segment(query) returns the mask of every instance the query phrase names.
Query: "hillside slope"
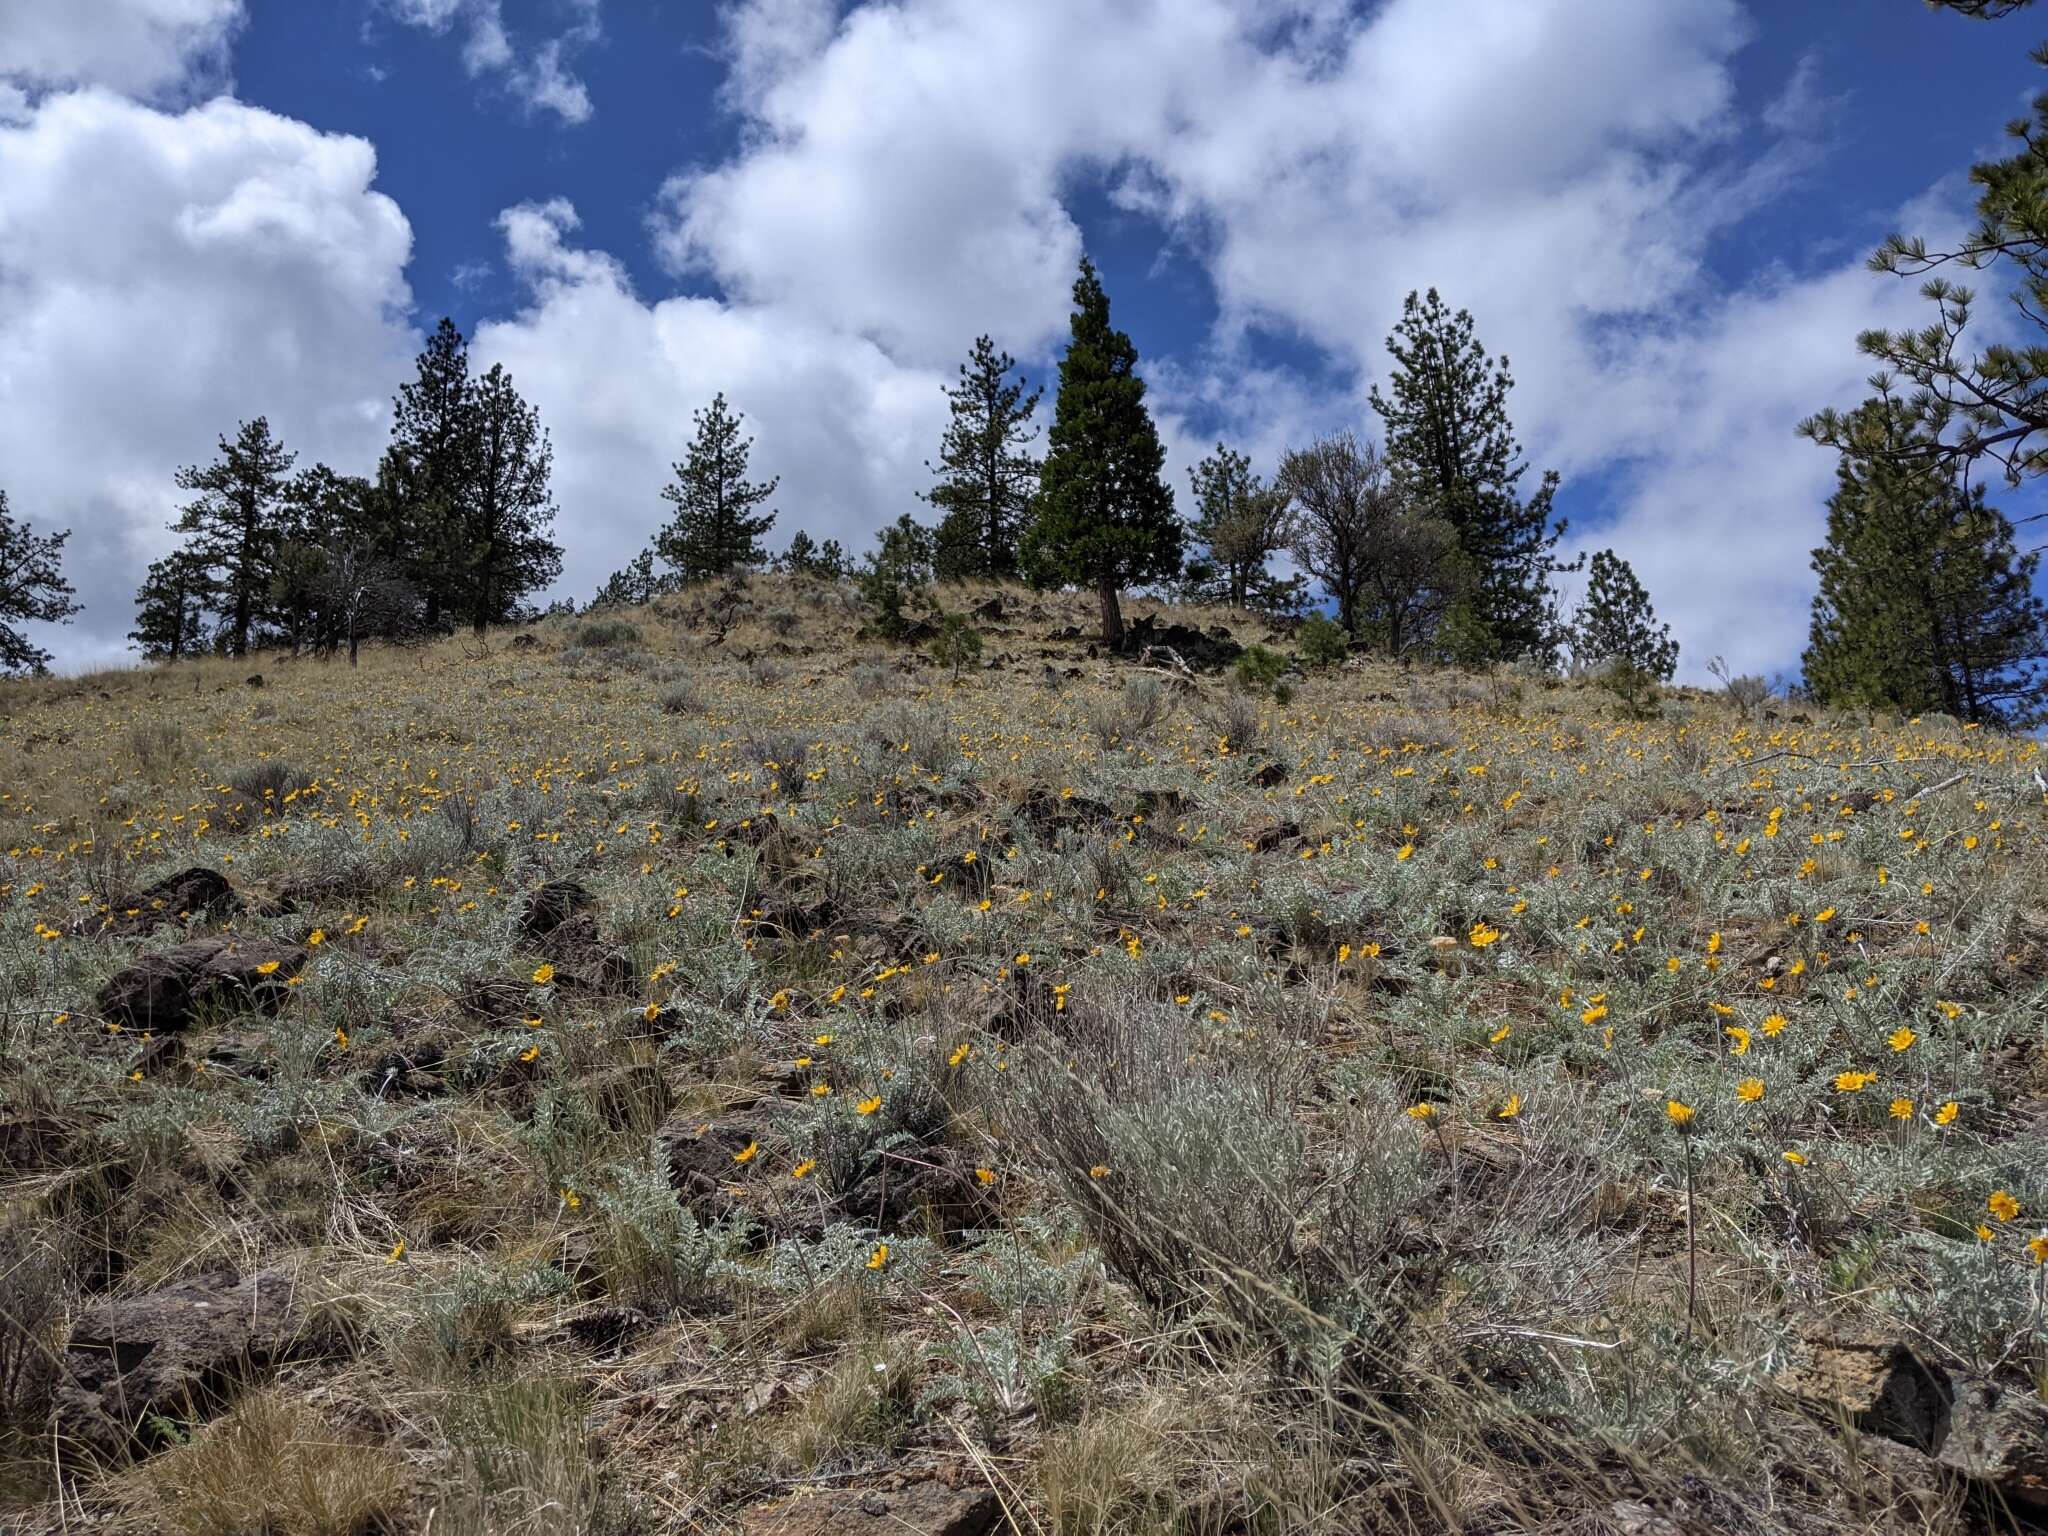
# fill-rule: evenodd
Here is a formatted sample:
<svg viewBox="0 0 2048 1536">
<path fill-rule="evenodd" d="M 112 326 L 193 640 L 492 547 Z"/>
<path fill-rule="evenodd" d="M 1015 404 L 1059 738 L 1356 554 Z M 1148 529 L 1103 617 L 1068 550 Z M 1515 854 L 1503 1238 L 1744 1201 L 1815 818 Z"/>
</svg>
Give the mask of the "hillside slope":
<svg viewBox="0 0 2048 1536">
<path fill-rule="evenodd" d="M 221 661 L 0 689 L 1 1286 L 5 1520 L 27 1530 L 346 1531 L 1771 1531 L 2003 1529 L 2047 1512 L 2048 883 L 2039 747 L 1935 722 L 1854 722 L 1677 693 L 1640 721 L 1581 687 L 1355 663 L 1305 678 L 1286 703 L 1089 654 L 1084 601 L 976 591 L 987 662 L 954 678 L 915 649 L 863 642 L 849 591 L 757 577 L 719 642 L 702 592 L 623 614 L 331 663 Z"/>
</svg>

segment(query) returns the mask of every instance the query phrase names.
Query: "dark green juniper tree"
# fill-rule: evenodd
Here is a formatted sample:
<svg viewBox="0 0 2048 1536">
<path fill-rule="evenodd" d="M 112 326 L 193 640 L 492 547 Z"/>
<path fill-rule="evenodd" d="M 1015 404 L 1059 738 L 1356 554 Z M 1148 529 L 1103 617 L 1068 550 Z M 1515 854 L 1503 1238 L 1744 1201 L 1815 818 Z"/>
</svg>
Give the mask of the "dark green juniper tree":
<svg viewBox="0 0 2048 1536">
<path fill-rule="evenodd" d="M 1819 702 L 1893 709 L 1910 714 L 1938 708 L 1960 719 L 2002 725 L 2030 723 L 2040 712 L 2043 658 L 2048 656 L 2048 615 L 2033 590 L 2039 555 L 2016 552 L 2011 524 L 1985 499 L 1984 488 L 1960 485 L 1954 467 L 1926 450 L 1928 426 L 1916 403 L 1883 393 L 1841 419 L 1845 448 L 1829 510 L 1827 543 L 1813 553 L 1819 585 L 1803 667 L 1807 688 Z"/>
<path fill-rule="evenodd" d="M 976 339 L 969 361 L 961 366 L 959 384 L 945 389 L 951 411 L 938 465 L 926 464 L 940 480 L 923 498 L 944 512 L 937 529 L 936 574 L 943 580 L 1006 579 L 1017 574 L 1017 547 L 1038 482 L 1041 463 L 1027 449 L 1037 432 L 1030 420 L 1042 393 L 1008 377 L 1016 362 L 984 335 Z"/>
<path fill-rule="evenodd" d="M 757 484 L 746 479 L 753 440 L 739 435 L 743 416 L 731 411 L 721 391 L 708 408 L 692 413 L 697 433 L 683 461 L 674 465 L 675 482 L 660 493 L 676 509 L 669 524 L 656 535 L 653 551 L 672 568 L 679 583 L 691 583 L 724 574 L 737 566 L 764 564 L 768 557 L 759 539 L 773 526 L 775 511 L 756 512 L 775 492 L 780 477 Z"/>
<path fill-rule="evenodd" d="M 16 625 L 22 621 L 64 623 L 81 608 L 73 599 L 74 589 L 61 572 L 62 549 L 70 530 L 38 536 L 30 524 L 13 520 L 4 490 L 0 490 L 0 672 L 46 671 L 51 653 L 34 645 Z"/>
<path fill-rule="evenodd" d="M 1667 626 L 1658 624 L 1648 595 L 1628 562 L 1607 549 L 1592 555 L 1587 590 L 1574 620 L 1572 642 L 1575 660 L 1601 669 L 1603 681 L 1633 707 L 1659 682 L 1668 682 L 1675 671 L 1679 650 Z"/>
<path fill-rule="evenodd" d="M 175 482 L 180 489 L 198 493 L 171 528 L 188 536 L 185 548 L 191 559 L 208 572 L 223 618 L 223 637 L 228 654 L 242 658 L 247 652 L 251 636 L 267 615 L 275 557 L 286 529 L 285 508 L 289 475 L 296 456 L 273 437 L 267 419 L 260 417 L 242 424 L 235 440 L 219 439 L 216 463 L 179 469 Z"/>
<path fill-rule="evenodd" d="M 1091 263 L 1084 258 L 1075 286 L 1070 345 L 1062 361 L 1048 456 L 1041 472 L 1039 495 L 1019 553 L 1022 567 L 1038 586 L 1070 583 L 1094 589 L 1100 603 L 1103 645 L 1116 650 L 1124 638 L 1119 592 L 1128 585 L 1173 578 L 1182 567 L 1183 529 L 1175 513 L 1172 493 L 1162 477 L 1164 450 L 1144 403 L 1145 383 L 1136 373 L 1137 353 L 1128 336 L 1110 325 L 1108 298 Z"/>
<path fill-rule="evenodd" d="M 1424 295 L 1410 292 L 1388 347 L 1394 363 L 1387 396 L 1374 386 L 1370 399 L 1386 426 L 1386 455 L 1396 485 L 1413 511 L 1448 524 L 1456 533 L 1472 580 L 1466 624 L 1481 641 L 1482 659 L 1555 658 L 1559 639 L 1552 617 L 1550 575 L 1563 568 L 1551 555 L 1566 526 L 1551 519 L 1558 475 L 1548 471 L 1525 501 L 1518 486 L 1526 471 L 1505 405 L 1513 383 L 1506 357 L 1493 361 L 1477 339 L 1469 311 L 1450 312 L 1433 288 Z"/>
</svg>

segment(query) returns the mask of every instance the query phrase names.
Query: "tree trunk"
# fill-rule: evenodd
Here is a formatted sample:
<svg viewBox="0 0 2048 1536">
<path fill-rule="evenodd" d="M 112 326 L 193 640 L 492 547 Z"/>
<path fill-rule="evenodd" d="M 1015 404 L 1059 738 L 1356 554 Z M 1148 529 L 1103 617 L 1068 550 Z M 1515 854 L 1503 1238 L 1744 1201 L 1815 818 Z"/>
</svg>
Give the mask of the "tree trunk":
<svg viewBox="0 0 2048 1536">
<path fill-rule="evenodd" d="M 1102 643 L 1107 650 L 1114 652 L 1121 646 L 1124 631 L 1120 608 L 1118 584 L 1113 575 L 1105 574 L 1098 579 L 1098 594 L 1100 602 L 1102 627 Z"/>
</svg>

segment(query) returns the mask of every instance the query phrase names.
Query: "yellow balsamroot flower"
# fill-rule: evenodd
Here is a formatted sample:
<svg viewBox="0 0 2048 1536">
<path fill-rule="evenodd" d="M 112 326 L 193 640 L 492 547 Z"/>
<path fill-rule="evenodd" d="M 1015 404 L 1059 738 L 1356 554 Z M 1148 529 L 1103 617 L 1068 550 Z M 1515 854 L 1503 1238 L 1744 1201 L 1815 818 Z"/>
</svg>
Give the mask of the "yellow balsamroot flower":
<svg viewBox="0 0 2048 1536">
<path fill-rule="evenodd" d="M 831 1085 L 827 1082 L 820 1081 L 811 1088 L 811 1095 L 819 1097 L 829 1096 L 833 1091 Z"/>
<path fill-rule="evenodd" d="M 2036 1265 L 2048 1264 L 2048 1233 L 2031 1238 L 2027 1245 L 2027 1251 Z"/>
<path fill-rule="evenodd" d="M 1676 1126 L 1683 1128 L 1689 1125 L 1695 1114 L 1695 1108 L 1671 1098 L 1666 1105 L 1667 1118 Z"/>
<path fill-rule="evenodd" d="M 532 980 L 535 985 L 544 986 L 551 984 L 556 974 L 554 966 L 550 963 L 543 963 L 532 972 Z"/>
<path fill-rule="evenodd" d="M 1523 1106 L 1523 1097 L 1518 1093 L 1511 1093 L 1496 1114 L 1496 1118 L 1505 1120 L 1514 1118 L 1518 1116 Z"/>
<path fill-rule="evenodd" d="M 1804 1154 L 1794 1150 L 1786 1150 L 1781 1155 L 1784 1161 L 1795 1166 L 1804 1166 L 1808 1160 Z"/>
<path fill-rule="evenodd" d="M 1425 1121 L 1435 1116 L 1438 1112 L 1438 1107 L 1434 1103 L 1422 1102 L 1408 1107 L 1405 1112 L 1408 1117 L 1420 1121 Z"/>
<path fill-rule="evenodd" d="M 889 1245 L 885 1242 L 879 1244 L 871 1254 L 865 1266 L 868 1270 L 877 1271 L 883 1268 L 889 1260 L 890 1254 Z"/>
<path fill-rule="evenodd" d="M 1489 1036 L 1489 1044 L 1499 1044 L 1512 1034 L 1512 1025 L 1503 1024 Z"/>
<path fill-rule="evenodd" d="M 1731 1039 L 1730 1054 L 1738 1056 L 1746 1054 L 1750 1048 L 1751 1038 L 1749 1029 L 1739 1026 L 1726 1026 L 1723 1032 Z"/>
<path fill-rule="evenodd" d="M 1876 1074 L 1872 1072 L 1845 1071 L 1837 1075 L 1833 1082 L 1837 1092 L 1844 1093 L 1858 1092 L 1876 1081 Z"/>
<path fill-rule="evenodd" d="M 349 1046 L 349 1037 L 345 1029 L 338 1026 L 334 1032 L 334 1036 L 338 1050 L 346 1051 Z"/>
<path fill-rule="evenodd" d="M 1411 842 L 1402 845 L 1396 852 L 1395 856 L 1398 861 L 1404 861 L 1412 857 L 1416 850 L 1415 845 Z"/>
<path fill-rule="evenodd" d="M 1986 1225 L 1979 1223 L 1973 1229 L 1980 1242 L 1989 1243 L 1996 1241 L 1996 1234 L 1994 1230 Z"/>
<path fill-rule="evenodd" d="M 966 1043 L 962 1043 L 951 1052 L 948 1058 L 948 1067 L 959 1067 L 971 1054 L 971 1046 Z"/>
<path fill-rule="evenodd" d="M 821 1047 L 826 1047 L 833 1043 L 834 1036 L 828 1033 L 814 1037 L 814 1045 Z"/>
<path fill-rule="evenodd" d="M 1936 1123 L 1941 1126 L 1947 1126 L 1953 1123 L 1959 1114 L 1959 1104 L 1955 1101 L 1949 1101 L 1938 1107 L 1934 1117 Z"/>
<path fill-rule="evenodd" d="M 1987 1199 L 1987 1207 L 1991 1213 L 2001 1221 L 2011 1221 L 2017 1218 L 2021 1210 L 2019 1202 L 2008 1192 L 2002 1189 L 1993 1192 Z"/>
<path fill-rule="evenodd" d="M 268 960 L 258 964 L 255 969 L 259 975 L 268 976 L 276 972 L 280 967 L 280 962 L 276 960 Z"/>
<path fill-rule="evenodd" d="M 759 1149 L 757 1141 L 750 1140 L 748 1144 L 738 1152 L 733 1155 L 732 1160 L 737 1164 L 746 1164 L 750 1162 L 758 1155 Z"/>
<path fill-rule="evenodd" d="M 1752 1103 L 1761 1100 L 1765 1093 L 1765 1084 L 1762 1079 L 1751 1077 L 1743 1080 L 1737 1085 L 1736 1095 L 1740 1101 Z"/>
<path fill-rule="evenodd" d="M 521 1063 L 531 1063 L 537 1059 L 540 1052 L 538 1045 L 527 1047 L 518 1058 Z"/>
<path fill-rule="evenodd" d="M 985 1187 L 993 1185 L 996 1181 L 997 1175 L 993 1169 L 985 1167 L 976 1167 L 975 1176 L 980 1184 Z"/>
<path fill-rule="evenodd" d="M 1912 1119 L 1915 1111 L 1915 1104 L 1912 1099 L 1901 1097 L 1892 1100 L 1887 1108 L 1891 1118 L 1904 1121 Z"/>
<path fill-rule="evenodd" d="M 1582 1024 L 1589 1027 L 1598 1023 L 1608 1016 L 1609 1008 L 1604 1004 L 1597 1004 L 1583 1011 L 1581 1015 Z"/>
<path fill-rule="evenodd" d="M 791 1178 L 799 1180 L 805 1178 L 815 1170 L 816 1164 L 815 1159 L 805 1159 L 796 1165 L 791 1171 Z"/>
<path fill-rule="evenodd" d="M 1902 1025 L 1887 1037 L 1887 1043 L 1894 1052 L 1902 1052 L 1908 1049 L 1917 1041 L 1918 1037 L 1910 1027 Z"/>
<path fill-rule="evenodd" d="M 323 929 L 316 928 L 307 936 L 306 943 L 309 947 L 317 947 L 325 941 L 326 935 Z"/>
<path fill-rule="evenodd" d="M 395 1265 L 404 1258 L 407 1250 L 407 1245 L 404 1239 L 400 1238 L 386 1256 L 384 1263 L 388 1265 Z"/>
<path fill-rule="evenodd" d="M 856 1106 L 858 1113 L 864 1116 L 874 1115 L 882 1106 L 882 1096 L 876 1095 L 860 1101 Z"/>
<path fill-rule="evenodd" d="M 562 1190 L 562 1200 L 566 1207 L 572 1211 L 580 1208 L 583 1202 L 579 1193 L 574 1188 L 566 1187 Z"/>
<path fill-rule="evenodd" d="M 1776 1037 L 1786 1028 L 1788 1021 L 1783 1014 L 1774 1013 L 1767 1016 L 1762 1022 L 1760 1026 L 1767 1037 Z"/>
<path fill-rule="evenodd" d="M 1474 925 L 1469 934 L 1469 940 L 1473 947 L 1483 949 L 1492 945 L 1502 937 L 1501 931 L 1482 921 Z"/>
<path fill-rule="evenodd" d="M 655 1022 L 660 1016 L 662 1011 L 659 1003 L 649 1002 L 643 1010 L 643 1019 L 648 1022 Z"/>
</svg>

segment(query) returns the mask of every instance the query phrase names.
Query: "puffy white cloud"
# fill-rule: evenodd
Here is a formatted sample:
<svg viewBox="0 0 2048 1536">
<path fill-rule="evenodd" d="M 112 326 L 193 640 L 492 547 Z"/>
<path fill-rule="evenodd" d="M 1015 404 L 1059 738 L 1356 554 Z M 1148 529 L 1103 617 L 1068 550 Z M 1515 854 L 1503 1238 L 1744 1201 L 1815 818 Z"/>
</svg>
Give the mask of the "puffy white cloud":
<svg viewBox="0 0 2048 1536">
<path fill-rule="evenodd" d="M 1364 402 L 1405 291 L 1432 285 L 1477 316 L 1482 340 L 1515 360 L 1514 412 L 1534 462 L 1611 478 L 1616 525 L 1590 536 L 1632 556 L 1687 646 L 1688 670 L 1718 649 L 1743 666 L 1785 665 L 1797 652 L 1829 458 L 1791 434 L 1799 416 L 1858 391 L 1857 330 L 1910 311 L 1911 295 L 1844 264 L 1806 277 L 1766 272 L 1749 288 L 1726 292 L 1704 259 L 1713 238 L 1797 184 L 1838 106 L 1804 60 L 1760 114 L 1773 139 L 1761 153 L 1740 153 L 1732 63 L 1750 28 L 1736 0 L 1478 0 L 1467 6 L 1399 0 L 1368 10 L 1310 0 L 1140 0 L 1114 7 L 1064 0 L 1017 8 L 938 0 L 860 6 L 843 16 L 825 0 L 746 0 L 728 11 L 732 101 L 747 117 L 738 153 L 672 179 L 654 230 L 674 271 L 708 277 L 749 307 L 871 339 L 906 366 L 943 366 L 981 329 L 1028 356 L 1057 345 L 1081 235 L 1068 212 L 1076 176 L 1108 176 L 1120 206 L 1158 221 L 1179 258 L 1198 262 L 1220 309 L 1214 334 L 1182 356 L 1151 360 L 1156 399 L 1178 467 L 1207 445 L 1191 423 L 1220 421 L 1270 462 L 1282 446 L 1337 425 L 1377 426 Z M 1321 349 L 1337 388 L 1256 362 L 1261 331 Z"/>
<path fill-rule="evenodd" d="M 526 285 L 526 304 L 514 316 L 481 325 L 471 347 L 478 368 L 502 362 L 548 428 L 556 450 L 554 489 L 562 511 L 556 534 L 566 548 L 563 590 L 585 601 L 609 573 L 644 547 L 672 509 L 659 496 L 694 432 L 689 414 L 722 390 L 756 440 L 751 477 L 781 476 L 770 543 L 779 547 L 799 527 L 862 548 L 873 528 L 917 507 L 915 489 L 927 483 L 921 461 L 935 446 L 945 415 L 940 373 L 902 366 L 873 343 L 790 312 L 690 296 L 643 302 L 615 260 L 571 244 L 578 217 L 569 202 L 561 200 L 509 209 L 500 219 L 510 266 Z"/>
<path fill-rule="evenodd" d="M 228 43 L 244 19 L 243 0 L 11 0 L 0 8 L 0 76 L 13 76 L 20 86 L 43 87 L 96 84 L 139 97 L 218 78 L 224 72 Z"/>
<path fill-rule="evenodd" d="M 505 24 L 501 0 L 384 0 L 385 9 L 401 23 L 437 33 L 461 30 L 463 67 L 471 77 L 493 76 L 529 111 L 552 111 L 564 124 L 582 124 L 595 111 L 586 86 L 569 68 L 570 55 L 601 37 L 600 0 L 572 0 L 579 17 L 564 31 L 535 45 L 524 56 Z"/>
<path fill-rule="evenodd" d="M 347 468 L 365 467 L 381 444 L 389 397 L 414 347 L 405 274 L 412 232 L 395 203 L 373 189 L 373 147 L 223 98 L 174 115 L 96 89 L 46 96 L 23 122 L 0 126 L 0 376 L 0 459 L 14 512 L 42 527 L 72 527 L 66 566 L 87 608 L 75 625 L 50 635 L 66 664 L 118 657 L 143 566 L 175 542 L 165 528 L 180 499 L 172 480 L 177 466 L 210 458 L 217 438 L 246 418 L 265 413 L 289 447 Z"/>
<path fill-rule="evenodd" d="M 1634 562 L 1686 647 L 1688 672 L 1718 650 L 1744 668 L 1782 667 L 1796 656 L 1830 462 L 1790 432 L 1799 415 L 1858 392 L 1857 330 L 1912 313 L 1910 286 L 1869 278 L 1845 251 L 1824 271 L 1764 273 L 1732 290 L 1706 264 L 1711 243 L 1807 174 L 1838 104 L 1810 61 L 1767 89 L 1754 122 L 1739 112 L 1731 68 L 1749 29 L 1737 0 L 1393 0 L 1367 9 L 1338 0 L 1048 0 L 1012 7 L 967 0 L 742 0 L 725 8 L 726 106 L 742 118 L 735 151 L 672 177 L 650 225 L 658 251 L 691 294 L 642 297 L 612 255 L 577 246 L 575 208 L 563 198 L 507 210 L 499 225 L 521 304 L 479 328 L 478 361 L 505 361 L 554 434 L 568 593 L 581 597 L 641 546 L 666 511 L 657 494 L 690 435 L 689 411 L 722 389 L 758 435 L 757 471 L 784 475 L 777 540 L 799 525 L 855 544 L 916 503 L 944 416 L 941 388 L 975 334 L 988 330 L 1048 384 L 1081 244 L 1076 189 L 1101 184 L 1127 215 L 1155 222 L 1173 270 L 1199 272 L 1217 307 L 1212 331 L 1146 363 L 1177 487 L 1221 427 L 1263 461 L 1323 430 L 1376 426 L 1364 402 L 1405 291 L 1435 284 L 1516 367 L 1515 415 L 1533 462 L 1606 487 L 1610 526 L 1574 530 L 1573 546 L 1611 542 Z M 405 370 L 404 219 L 372 191 L 369 146 L 226 104 L 169 119 L 96 95 L 36 100 L 0 97 L 0 139 L 0 239 L 0 294 L 0 339 L 26 360 L 1 382 L 33 407 L 28 426 L 0 422 L 0 450 L 37 477 L 45 506 L 140 557 L 166 510 L 169 465 L 198 456 L 237 415 L 268 408 L 289 440 L 359 466 L 374 453 L 385 396 Z M 560 37 L 534 46 L 507 31 L 499 0 L 382 0 L 400 21 L 459 37 L 468 68 L 570 122 L 591 110 L 567 59 L 597 34 L 597 0 Z M 64 160 L 61 172 L 17 186 L 17 143 Z M 110 454 L 87 444 L 109 416 L 92 392 L 125 402 Z M 167 396 L 125 378 L 132 357 L 179 384 Z M 1315 355 L 1311 372 L 1274 363 L 1274 338 Z M 27 461 L 8 438 L 62 445 Z"/>
</svg>

